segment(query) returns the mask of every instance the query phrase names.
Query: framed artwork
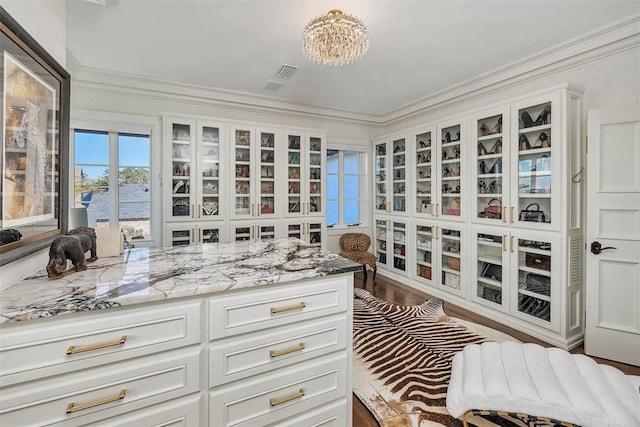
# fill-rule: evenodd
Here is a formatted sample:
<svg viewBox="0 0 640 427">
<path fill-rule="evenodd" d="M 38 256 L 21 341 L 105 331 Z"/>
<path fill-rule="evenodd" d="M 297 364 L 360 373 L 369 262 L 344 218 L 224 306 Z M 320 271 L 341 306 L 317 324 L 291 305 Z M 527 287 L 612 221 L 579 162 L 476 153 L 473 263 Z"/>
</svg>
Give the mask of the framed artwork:
<svg viewBox="0 0 640 427">
<path fill-rule="evenodd" d="M 54 238 L 66 231 L 68 190 L 67 183 L 70 75 L 0 6 L 0 51 L 2 108 L 0 114 L 2 126 L 2 154 L 0 161 L 2 198 L 0 202 L 0 266 L 48 246 Z"/>
</svg>

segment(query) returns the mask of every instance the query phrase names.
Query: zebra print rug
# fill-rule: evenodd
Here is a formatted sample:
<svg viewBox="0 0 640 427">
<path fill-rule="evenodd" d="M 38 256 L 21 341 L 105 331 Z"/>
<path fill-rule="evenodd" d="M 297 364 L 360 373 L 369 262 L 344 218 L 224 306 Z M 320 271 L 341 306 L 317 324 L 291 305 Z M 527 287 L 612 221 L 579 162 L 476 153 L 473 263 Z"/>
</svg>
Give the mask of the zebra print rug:
<svg viewBox="0 0 640 427">
<path fill-rule="evenodd" d="M 433 298 L 418 306 L 399 306 L 377 299 L 365 290 L 356 288 L 354 292 L 354 321 L 353 326 L 354 364 L 353 387 L 357 396 L 370 410 L 382 427 L 414 426 L 418 427 L 437 426 L 462 426 L 462 421 L 451 417 L 446 410 L 446 394 L 451 371 L 451 362 L 454 355 L 468 344 L 490 341 L 518 341 L 512 337 L 490 328 L 447 316 L 443 309 L 443 301 Z M 490 420 L 473 416 L 470 425 L 483 426 L 524 426 L 528 425 L 513 419 L 509 420 L 495 417 Z"/>
</svg>

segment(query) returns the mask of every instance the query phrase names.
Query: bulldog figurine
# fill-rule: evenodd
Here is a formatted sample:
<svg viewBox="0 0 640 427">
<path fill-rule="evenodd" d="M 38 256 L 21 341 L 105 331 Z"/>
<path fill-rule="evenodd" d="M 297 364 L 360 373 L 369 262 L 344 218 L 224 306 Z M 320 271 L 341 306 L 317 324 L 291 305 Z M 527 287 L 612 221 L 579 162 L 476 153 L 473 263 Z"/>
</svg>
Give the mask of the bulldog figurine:
<svg viewBox="0 0 640 427">
<path fill-rule="evenodd" d="M 88 269 L 85 262 L 85 252 L 90 251 L 90 258 L 86 262 L 92 262 L 98 259 L 96 252 L 96 236 L 94 228 L 84 227 L 79 227 L 69 231 L 68 235 L 60 236 L 54 239 L 50 247 L 49 256 L 49 262 L 46 268 L 49 279 L 57 279 L 62 277 L 75 271 L 80 271 Z M 74 267 L 67 271 L 67 259 L 71 260 Z"/>
</svg>

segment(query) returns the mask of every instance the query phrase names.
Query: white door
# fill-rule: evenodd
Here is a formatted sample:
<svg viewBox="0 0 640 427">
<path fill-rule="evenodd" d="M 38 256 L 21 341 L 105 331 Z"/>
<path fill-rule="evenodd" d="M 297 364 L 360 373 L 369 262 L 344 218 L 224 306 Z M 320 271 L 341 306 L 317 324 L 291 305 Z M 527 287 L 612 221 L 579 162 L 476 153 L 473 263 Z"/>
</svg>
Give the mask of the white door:
<svg viewBox="0 0 640 427">
<path fill-rule="evenodd" d="M 587 220 L 586 323 L 585 352 L 590 355 L 640 366 L 640 110 L 635 109 L 619 110 L 591 110 L 588 115 L 588 157 Z"/>
</svg>

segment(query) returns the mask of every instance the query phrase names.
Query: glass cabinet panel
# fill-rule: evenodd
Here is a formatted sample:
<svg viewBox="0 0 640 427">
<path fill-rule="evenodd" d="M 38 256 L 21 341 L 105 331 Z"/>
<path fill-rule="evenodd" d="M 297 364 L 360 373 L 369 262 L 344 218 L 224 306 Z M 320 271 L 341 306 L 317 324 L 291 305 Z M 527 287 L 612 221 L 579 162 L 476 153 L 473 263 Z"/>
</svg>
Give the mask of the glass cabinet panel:
<svg viewBox="0 0 640 427">
<path fill-rule="evenodd" d="M 504 297 L 503 278 L 508 276 L 503 265 L 503 256 L 504 246 L 503 235 L 498 235 L 478 233 L 476 242 L 477 246 L 477 263 L 476 294 L 478 297 L 495 304 L 502 306 Z"/>
<path fill-rule="evenodd" d="M 501 114 L 490 117 L 484 118 L 477 121 L 477 168 L 476 172 L 477 180 L 477 217 L 501 222 L 504 214 L 503 203 L 503 176 L 507 176 L 509 171 L 505 172 L 503 163 L 502 126 L 503 118 Z"/>
<path fill-rule="evenodd" d="M 298 223 L 294 224 L 288 224 L 287 229 L 287 235 L 289 238 L 293 238 L 302 239 L 302 224 Z"/>
<path fill-rule="evenodd" d="M 392 145 L 393 149 L 393 175 L 392 179 L 393 203 L 392 210 L 395 212 L 406 212 L 406 142 L 404 138 L 397 140 L 393 141 Z"/>
<path fill-rule="evenodd" d="M 276 235 L 275 225 L 258 225 L 259 235 L 259 239 L 262 240 L 271 240 L 275 239 Z"/>
<path fill-rule="evenodd" d="M 460 195 L 462 191 L 461 170 L 461 157 L 462 153 L 461 138 L 461 125 L 455 125 L 442 129 L 441 148 L 441 194 L 442 214 L 444 215 L 460 217 L 461 213 L 461 199 Z"/>
<path fill-rule="evenodd" d="M 518 311 L 545 321 L 551 322 L 551 256 L 552 246 L 550 242 L 532 240 L 518 239 Z"/>
<path fill-rule="evenodd" d="M 287 181 L 288 195 L 287 193 L 288 201 L 287 205 L 289 213 L 302 213 L 301 186 L 301 141 L 302 139 L 300 135 L 288 135 L 287 148 L 287 160 L 288 170 Z"/>
<path fill-rule="evenodd" d="M 322 229 L 323 223 L 309 223 L 308 226 L 309 230 L 309 234 L 308 241 L 311 245 L 316 246 L 322 246 Z"/>
<path fill-rule="evenodd" d="M 417 213 L 421 213 L 432 214 L 432 166 L 431 168 L 432 156 L 431 132 L 426 132 L 416 136 L 416 172 L 415 176 L 416 184 L 416 209 Z"/>
<path fill-rule="evenodd" d="M 388 221 L 386 220 L 377 219 L 375 222 L 375 230 L 376 252 L 377 262 L 384 265 L 387 265 L 387 227 Z"/>
<path fill-rule="evenodd" d="M 190 245 L 192 240 L 191 229 L 181 229 L 177 230 L 171 230 L 170 241 L 171 246 L 185 246 Z"/>
<path fill-rule="evenodd" d="M 530 222 L 551 223 L 552 219 L 551 204 L 552 176 L 552 160 L 551 101 L 519 110 L 518 115 L 519 119 L 518 142 L 518 199 L 517 210 L 519 214 L 517 220 L 521 222 Z"/>
<path fill-rule="evenodd" d="M 260 148 L 259 169 L 260 173 L 259 192 L 259 215 L 265 215 L 274 214 L 275 212 L 275 149 L 275 134 L 268 132 L 260 132 Z"/>
<path fill-rule="evenodd" d="M 234 229 L 234 240 L 237 241 L 245 241 L 250 240 L 253 238 L 252 234 L 252 230 L 253 226 L 248 225 L 246 226 L 235 226 Z"/>
<path fill-rule="evenodd" d="M 204 218 L 220 216 L 220 202 L 219 198 L 220 188 L 220 130 L 216 127 L 202 126 L 202 155 L 200 156 L 201 166 L 201 187 L 202 191 L 200 204 L 202 211 L 201 213 Z"/>
<path fill-rule="evenodd" d="M 375 191 L 375 209 L 381 211 L 387 211 L 387 190 L 388 182 L 387 159 L 387 143 L 381 143 L 376 145 L 375 150 L 375 180 L 376 184 Z"/>
<path fill-rule="evenodd" d="M 322 142 L 320 137 L 309 137 L 309 177 L 309 186 L 308 190 L 309 196 L 309 213 L 318 212 L 323 212 L 322 199 Z"/>
<path fill-rule="evenodd" d="M 399 222 L 392 222 L 393 240 L 393 268 L 398 269 L 396 270 L 406 271 L 406 224 Z"/>
<path fill-rule="evenodd" d="M 250 215 L 251 195 L 251 190 L 250 186 L 251 178 L 251 132 L 248 130 L 235 129 L 235 132 L 233 136 L 235 173 L 233 189 L 235 203 L 234 203 L 235 215 Z"/>
<path fill-rule="evenodd" d="M 461 242 L 460 231 L 451 229 L 443 228 L 441 242 L 442 246 L 441 249 L 442 285 L 458 290 L 460 289 L 461 283 L 461 258 L 460 254 L 461 248 Z"/>
<path fill-rule="evenodd" d="M 194 150 L 192 129 L 190 125 L 186 124 L 172 123 L 172 130 L 172 216 L 175 218 L 186 218 L 192 215 L 191 209 L 192 203 L 191 196 L 192 192 L 191 183 L 191 178 L 194 164 L 192 160 L 192 155 Z"/>
<path fill-rule="evenodd" d="M 433 241 L 433 232 L 434 226 L 416 225 L 416 275 L 420 278 L 430 281 L 432 280 L 432 273 Z"/>
<path fill-rule="evenodd" d="M 200 229 L 200 239 L 203 244 L 214 243 L 218 243 L 220 240 L 220 229 L 217 227 L 205 227 Z"/>
</svg>

